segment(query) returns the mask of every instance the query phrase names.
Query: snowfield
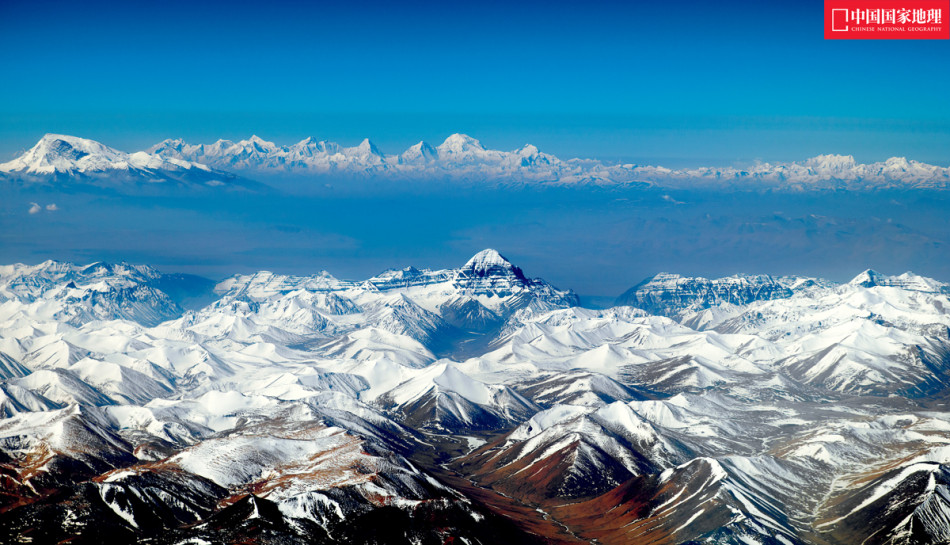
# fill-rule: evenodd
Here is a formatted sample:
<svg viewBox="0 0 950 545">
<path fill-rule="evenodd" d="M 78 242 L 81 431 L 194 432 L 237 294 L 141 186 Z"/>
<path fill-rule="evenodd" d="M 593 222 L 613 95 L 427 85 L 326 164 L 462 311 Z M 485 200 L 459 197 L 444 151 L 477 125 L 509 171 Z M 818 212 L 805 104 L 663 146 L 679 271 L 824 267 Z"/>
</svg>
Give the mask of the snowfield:
<svg viewBox="0 0 950 545">
<path fill-rule="evenodd" d="M 715 280 L 659 274 L 632 288 L 609 310 L 580 309 L 576 295 L 529 276 L 494 250 L 484 250 L 455 270 L 393 269 L 361 281 L 340 280 L 325 272 L 300 277 L 261 272 L 230 277 L 215 286 L 213 303 L 188 311 L 160 288 L 163 274 L 145 265 L 48 263 L 0 266 L 0 533 L 3 541 L 52 542 L 106 535 L 113 542 L 432 542 L 451 536 L 472 543 L 631 543 L 920 543 L 945 541 L 950 534 L 950 414 L 945 407 L 950 379 L 950 285 L 909 273 L 890 277 L 868 270 L 845 284 L 794 277 L 738 276 Z M 247 143 L 194 146 L 164 143 L 182 154 L 232 154 L 239 144 L 247 166 L 285 152 L 302 159 L 325 153 L 374 161 L 379 152 L 369 143 L 349 149 L 307 140 L 291 151 L 254 138 Z M 510 161 L 460 134 L 435 148 L 419 144 L 395 166 L 450 160 L 466 164 Z M 534 150 L 521 158 L 550 166 L 557 161 Z M 73 141 L 76 150 L 114 156 L 116 152 Z"/>
</svg>

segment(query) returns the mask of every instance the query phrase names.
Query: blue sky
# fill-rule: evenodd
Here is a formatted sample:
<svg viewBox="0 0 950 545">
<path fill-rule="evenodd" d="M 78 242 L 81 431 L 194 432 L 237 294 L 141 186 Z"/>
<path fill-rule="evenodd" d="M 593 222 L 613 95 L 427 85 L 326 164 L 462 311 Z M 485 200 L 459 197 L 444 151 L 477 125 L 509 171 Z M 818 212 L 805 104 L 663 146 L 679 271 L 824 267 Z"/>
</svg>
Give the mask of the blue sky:
<svg viewBox="0 0 950 545">
<path fill-rule="evenodd" d="M 436 143 L 452 132 L 467 132 L 494 148 L 512 149 L 529 141 L 556 155 L 614 158 L 674 165 L 792 160 L 829 152 L 852 154 L 864 162 L 900 155 L 945 165 L 950 163 L 949 41 L 823 41 L 821 2 L 476 2 L 468 3 L 332 2 L 7 2 L 0 4 L 0 67 L 5 75 L 0 91 L 0 157 L 5 161 L 49 131 L 90 137 L 130 152 L 170 136 L 201 142 L 257 135 L 285 144 L 311 135 L 350 144 L 369 136 L 386 152 L 397 152 L 422 138 Z"/>
<path fill-rule="evenodd" d="M 284 144 L 312 136 L 352 145 L 370 136 L 384 152 L 396 153 L 423 138 L 436 144 L 453 132 L 466 132 L 490 147 L 510 150 L 530 142 L 557 156 L 619 159 L 677 167 L 799 160 L 822 153 L 852 154 L 863 163 L 900 155 L 945 166 L 950 163 L 949 41 L 824 41 L 821 2 L 519 2 L 515 3 L 285 2 L 7 2 L 0 3 L 0 159 L 9 159 L 48 132 L 75 134 L 131 152 L 172 136 L 199 143 L 257 135 Z M 588 295 L 616 295 L 659 270 L 714 276 L 739 272 L 819 275 L 845 281 L 867 267 L 897 274 L 907 269 L 944 279 L 950 278 L 947 198 L 941 194 L 675 195 L 675 205 L 655 191 L 479 192 L 419 195 L 350 195 L 336 187 L 308 197 L 292 195 L 258 199 L 166 199 L 74 193 L 51 186 L 0 186 L 0 262 L 126 260 L 218 278 L 234 272 L 263 269 L 301 273 L 325 269 L 345 278 L 365 278 L 389 266 L 456 266 L 482 248 L 496 247 L 531 273 Z M 57 212 L 29 215 L 32 202 L 57 204 Z"/>
</svg>

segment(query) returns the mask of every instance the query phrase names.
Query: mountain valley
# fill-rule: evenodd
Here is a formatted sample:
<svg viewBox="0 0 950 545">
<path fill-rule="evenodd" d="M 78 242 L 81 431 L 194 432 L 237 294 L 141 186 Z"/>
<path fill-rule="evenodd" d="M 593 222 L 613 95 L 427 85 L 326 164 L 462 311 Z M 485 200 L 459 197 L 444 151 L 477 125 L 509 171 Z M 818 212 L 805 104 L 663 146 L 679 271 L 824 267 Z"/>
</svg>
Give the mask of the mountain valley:
<svg viewBox="0 0 950 545">
<path fill-rule="evenodd" d="M 362 281 L 342 281 L 325 272 L 303 277 L 262 272 L 235 275 L 215 285 L 211 296 L 197 279 L 121 263 L 15 265 L 0 267 L 0 527 L 6 542 L 202 543 L 255 541 L 273 543 L 515 543 L 933 543 L 950 537 L 950 414 L 946 406 L 950 372 L 950 285 L 909 273 L 891 277 L 868 270 L 847 283 L 795 277 L 739 276 L 714 280 L 661 274 L 644 281 L 607 309 L 582 309 L 575 294 L 528 275 L 494 250 L 484 250 L 456 270 L 392 269 Z"/>
</svg>

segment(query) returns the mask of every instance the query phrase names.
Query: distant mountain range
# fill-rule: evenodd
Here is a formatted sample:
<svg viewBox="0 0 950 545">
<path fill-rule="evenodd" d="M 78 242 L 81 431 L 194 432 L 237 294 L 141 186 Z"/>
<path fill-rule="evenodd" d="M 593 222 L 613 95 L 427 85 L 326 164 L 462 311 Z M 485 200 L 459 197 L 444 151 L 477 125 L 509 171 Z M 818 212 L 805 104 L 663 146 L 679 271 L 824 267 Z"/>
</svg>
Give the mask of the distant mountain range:
<svg viewBox="0 0 950 545">
<path fill-rule="evenodd" d="M 106 186 L 119 184 L 138 183 L 160 187 L 164 186 L 236 189 L 258 189 L 262 186 L 231 173 L 212 168 L 206 165 L 144 152 L 127 153 L 119 151 L 92 140 L 63 135 L 46 134 L 35 146 L 12 161 L 0 165 L 0 180 L 4 177 L 29 182 L 53 181 L 64 184 L 81 183 Z"/>
<path fill-rule="evenodd" d="M 487 248 L 459 267 L 439 270 L 402 267 L 359 281 L 340 280 L 325 272 L 299 277 L 263 271 L 232 276 L 215 285 L 137 265 L 47 263 L 0 266 L 0 537 L 3 543 L 323 543 L 624 544 L 821 545 L 855 543 L 910 545 L 950 541 L 950 296 L 950 285 L 910 273 L 892 277 L 868 270 L 841 285 L 815 278 L 736 275 L 718 280 L 659 273 L 626 292 L 612 309 L 579 308 L 576 295 L 527 274 L 496 251 Z M 186 311 L 186 298 L 207 300 Z"/>
<path fill-rule="evenodd" d="M 255 136 L 236 142 L 221 139 L 212 144 L 189 144 L 180 139 L 166 140 L 145 151 L 127 154 L 87 139 L 49 134 L 21 156 L 0 166 L 0 177 L 37 180 L 76 177 L 101 180 L 110 178 L 225 186 L 241 185 L 235 173 L 250 177 L 279 174 L 340 175 L 362 178 L 397 179 L 448 179 L 482 184 L 487 183 L 541 185 L 646 185 L 675 188 L 705 187 L 739 189 L 815 190 L 934 189 L 950 189 L 950 169 L 897 157 L 870 164 L 858 164 L 852 156 L 822 155 L 798 163 L 761 163 L 747 169 L 705 167 L 689 169 L 670 169 L 658 166 L 609 163 L 591 159 L 560 159 L 528 144 L 514 151 L 487 150 L 478 140 L 462 134 L 453 134 L 437 147 L 422 141 L 399 154 L 385 154 L 367 139 L 353 148 L 312 138 L 284 147 Z"/>
</svg>

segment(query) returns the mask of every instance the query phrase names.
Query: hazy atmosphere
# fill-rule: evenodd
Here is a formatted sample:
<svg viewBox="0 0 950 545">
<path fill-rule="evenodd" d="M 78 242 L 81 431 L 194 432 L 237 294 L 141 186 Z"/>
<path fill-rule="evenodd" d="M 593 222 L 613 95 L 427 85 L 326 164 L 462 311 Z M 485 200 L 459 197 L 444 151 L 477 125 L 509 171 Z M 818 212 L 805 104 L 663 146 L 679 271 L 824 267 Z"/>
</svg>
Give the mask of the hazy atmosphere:
<svg viewBox="0 0 950 545">
<path fill-rule="evenodd" d="M 46 188 L 27 191 L 5 188 L 0 211 L 6 219 L 0 247 L 0 261 L 36 263 L 51 258 L 83 262 L 102 260 L 147 263 L 169 272 L 188 272 L 219 279 L 234 273 L 264 269 L 300 275 L 325 270 L 341 278 L 364 279 L 391 267 L 445 268 L 457 266 L 484 247 L 496 248 L 527 272 L 584 295 L 615 296 L 651 274 L 663 271 L 712 277 L 737 273 L 817 275 L 844 282 L 869 267 L 894 275 L 908 270 L 942 279 L 950 279 L 948 197 L 941 192 L 758 194 L 647 189 L 575 188 L 464 190 L 464 194 L 427 183 L 409 190 L 398 187 L 352 189 L 353 182 L 340 189 L 322 186 L 304 194 L 180 196 L 65 193 Z M 57 205 L 58 210 L 29 213 L 32 203 Z"/>
</svg>

